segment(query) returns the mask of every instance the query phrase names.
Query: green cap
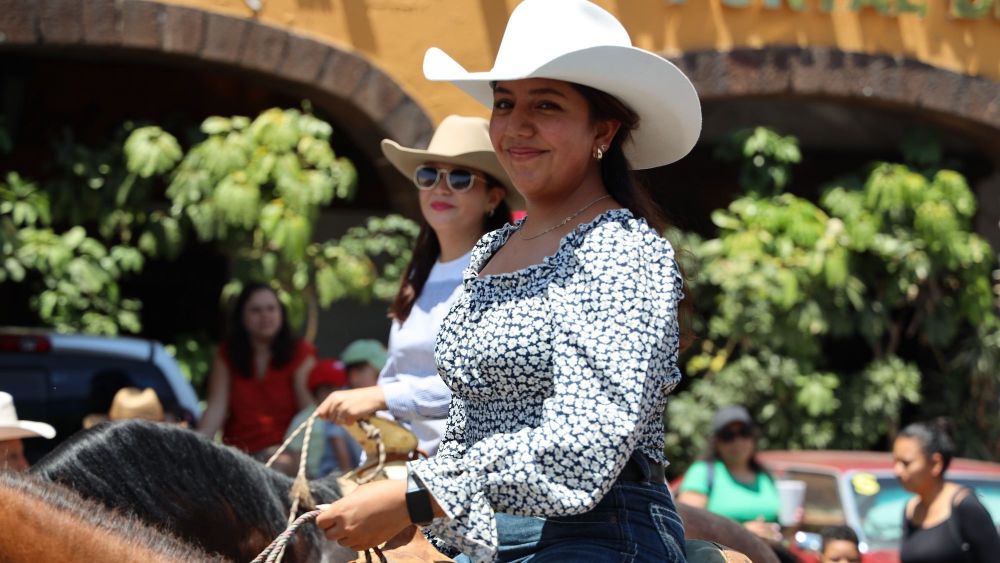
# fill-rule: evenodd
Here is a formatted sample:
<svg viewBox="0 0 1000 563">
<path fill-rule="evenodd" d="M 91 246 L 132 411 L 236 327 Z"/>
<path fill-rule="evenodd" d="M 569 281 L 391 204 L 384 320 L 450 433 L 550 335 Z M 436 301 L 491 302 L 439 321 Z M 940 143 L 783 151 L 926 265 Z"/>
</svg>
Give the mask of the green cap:
<svg viewBox="0 0 1000 563">
<path fill-rule="evenodd" d="M 367 362 L 381 372 L 388 358 L 388 354 L 383 344 L 377 340 L 371 339 L 361 339 L 351 343 L 341 352 L 340 360 L 348 367 L 354 364 Z"/>
</svg>

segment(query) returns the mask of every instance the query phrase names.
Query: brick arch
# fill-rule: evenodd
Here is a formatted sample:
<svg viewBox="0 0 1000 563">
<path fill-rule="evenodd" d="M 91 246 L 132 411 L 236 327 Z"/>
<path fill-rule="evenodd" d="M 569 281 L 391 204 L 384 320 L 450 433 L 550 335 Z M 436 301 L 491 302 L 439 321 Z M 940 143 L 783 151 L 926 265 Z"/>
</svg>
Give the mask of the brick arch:
<svg viewBox="0 0 1000 563">
<path fill-rule="evenodd" d="M 1000 82 L 981 77 L 960 74 L 910 59 L 885 55 L 848 52 L 833 48 L 819 47 L 806 48 L 773 46 L 756 49 L 737 49 L 725 52 L 715 51 L 690 52 L 671 59 L 692 79 L 702 98 L 707 100 L 752 96 L 779 96 L 812 97 L 925 109 L 992 130 L 995 135 L 1000 129 Z"/>
<path fill-rule="evenodd" d="M 133 57 L 145 57 L 169 63 L 198 64 L 236 70 L 265 77 L 278 89 L 308 98 L 350 130 L 353 138 L 379 171 L 380 178 L 387 187 L 396 207 L 412 205 L 394 169 L 385 165 L 379 148 L 381 137 L 393 138 L 405 146 L 427 144 L 435 126 L 426 112 L 391 77 L 358 54 L 301 34 L 250 19 L 152 0 L 0 0 L 0 51 L 41 50 L 102 53 Z"/>
</svg>

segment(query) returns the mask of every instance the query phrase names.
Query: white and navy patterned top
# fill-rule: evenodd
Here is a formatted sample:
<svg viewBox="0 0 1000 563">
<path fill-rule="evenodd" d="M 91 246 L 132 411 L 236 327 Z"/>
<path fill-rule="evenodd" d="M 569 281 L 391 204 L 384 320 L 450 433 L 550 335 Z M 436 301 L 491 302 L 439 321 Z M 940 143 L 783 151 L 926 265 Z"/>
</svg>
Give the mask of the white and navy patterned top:
<svg viewBox="0 0 1000 563">
<path fill-rule="evenodd" d="M 682 279 L 670 244 L 652 228 L 625 209 L 607 211 L 563 238 L 556 253 L 538 264 L 510 273 L 478 277 L 478 272 L 520 226 L 520 222 L 487 234 L 476 246 L 463 280 L 464 290 L 450 310 L 439 332 L 435 355 L 440 373 L 453 392 L 446 434 L 436 457 L 410 463 L 449 517 L 436 519 L 429 527 L 436 536 L 478 561 L 492 561 L 496 551 L 495 512 L 539 516 L 579 514 L 593 508 L 605 495 L 636 448 L 663 464 L 663 415 L 666 397 L 680 380 L 677 358 L 679 339 L 677 306 L 682 294 Z"/>
</svg>

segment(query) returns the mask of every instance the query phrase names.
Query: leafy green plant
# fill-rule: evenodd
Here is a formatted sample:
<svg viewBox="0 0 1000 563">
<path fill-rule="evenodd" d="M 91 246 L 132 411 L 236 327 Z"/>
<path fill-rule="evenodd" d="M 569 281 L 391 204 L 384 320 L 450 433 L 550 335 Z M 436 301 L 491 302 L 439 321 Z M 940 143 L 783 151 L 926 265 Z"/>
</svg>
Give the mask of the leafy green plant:
<svg viewBox="0 0 1000 563">
<path fill-rule="evenodd" d="M 417 227 L 400 216 L 370 221 L 366 227 L 353 229 L 340 241 L 313 242 L 313 232 L 320 208 L 337 199 L 352 198 L 356 183 L 356 172 L 350 161 L 336 156 L 329 144 L 333 128 L 312 115 L 294 110 L 270 109 L 253 120 L 243 117 L 210 117 L 200 127 L 206 138 L 181 156 L 174 138 L 156 126 L 136 129 L 124 144 L 130 173 L 148 177 L 162 174 L 169 182 L 166 193 L 171 202 L 170 217 L 189 226 L 200 241 L 217 243 L 231 261 L 234 278 L 223 291 L 224 299 L 233 296 L 249 280 L 272 282 L 287 307 L 293 323 L 305 326 L 308 338 L 315 334 L 318 309 L 344 298 L 366 299 L 385 296 L 385 285 L 397 285 L 400 271 L 397 261 L 406 259 Z M 381 268 L 372 257 L 387 252 L 398 259 Z"/>
<path fill-rule="evenodd" d="M 203 332 L 176 335 L 172 344 L 165 345 L 166 350 L 176 359 L 183 374 L 200 393 L 204 391 L 213 360 L 213 355 L 215 348 L 209 335 Z"/>
<path fill-rule="evenodd" d="M 765 126 L 736 131 L 717 147 L 715 154 L 720 160 L 740 163 L 740 184 L 749 193 L 759 195 L 772 195 L 781 193 L 791 182 L 791 165 L 802 161 L 797 139 L 790 136 L 783 136 Z"/>
<path fill-rule="evenodd" d="M 315 336 L 318 311 L 341 299 L 389 298 L 399 279 L 418 227 L 400 215 L 376 219 L 348 231 L 340 240 L 314 241 L 314 231 L 321 209 L 336 199 L 352 198 L 358 176 L 351 162 L 336 155 L 330 145 L 332 126 L 307 112 L 274 108 L 255 117 L 210 117 L 200 124 L 202 139 L 185 151 L 178 139 L 162 128 L 125 123 L 107 146 L 83 146 L 68 131 L 55 141 L 54 172 L 44 183 L 31 182 L 11 172 L 0 183 L 0 282 L 31 284 L 33 293 L 32 306 L 43 324 L 66 330 L 100 334 L 139 333 L 143 330 L 141 302 L 123 294 L 122 283 L 142 271 L 148 259 L 174 259 L 190 244 L 210 245 L 227 260 L 231 279 L 219 297 L 222 303 L 250 280 L 271 283 L 287 306 L 293 323 L 306 328 L 307 339 Z M 201 336 L 179 335 L 171 347 L 195 383 L 207 367 L 208 345 L 193 340 Z"/>
<path fill-rule="evenodd" d="M 875 163 L 863 176 L 849 176 L 826 187 L 817 204 L 781 191 L 794 159 L 789 138 L 759 129 L 735 134 L 727 148 L 753 162 L 763 155 L 764 167 L 743 163 L 742 185 L 747 194 L 712 215 L 719 235 L 711 240 L 688 242 L 696 261 L 692 283 L 700 309 L 700 339 L 687 356 L 686 372 L 695 379 L 687 391 L 674 398 L 668 408 L 668 451 L 682 461 L 701 449 L 713 409 L 726 404 L 742 403 L 751 407 L 763 428 L 762 447 L 869 449 L 896 433 L 904 406 L 926 416 L 949 414 L 957 419 L 966 437 L 978 436 L 963 443 L 970 454 L 1000 456 L 983 444 L 998 444 L 1000 425 L 995 417 L 1000 376 L 995 369 L 1000 353 L 1000 326 L 991 274 L 997 263 L 988 244 L 971 230 L 976 200 L 961 174 L 937 166 L 940 150 L 919 142 L 907 145 L 907 161 L 920 162 L 920 171 L 895 163 Z"/>
</svg>

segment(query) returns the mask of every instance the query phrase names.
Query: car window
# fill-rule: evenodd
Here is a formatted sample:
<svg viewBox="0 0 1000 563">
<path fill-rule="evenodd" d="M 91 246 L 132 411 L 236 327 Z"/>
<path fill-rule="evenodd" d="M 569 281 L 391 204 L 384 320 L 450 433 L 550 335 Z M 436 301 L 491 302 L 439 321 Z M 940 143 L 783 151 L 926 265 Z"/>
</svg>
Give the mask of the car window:
<svg viewBox="0 0 1000 563">
<path fill-rule="evenodd" d="M 874 549 L 897 547 L 902 536 L 905 504 L 913 495 L 904 489 L 895 477 L 887 476 L 876 477 L 868 473 L 856 473 L 850 478 L 863 533 L 869 546 Z M 997 527 L 1000 528 L 1000 479 L 972 478 L 960 476 L 956 477 L 948 476 L 950 480 L 975 490 L 978 498 L 991 514 Z"/>
<path fill-rule="evenodd" d="M 844 513 L 836 479 L 833 475 L 799 470 L 787 470 L 783 476 L 788 479 L 799 480 L 806 482 L 806 487 L 801 528 L 806 531 L 817 532 L 828 526 L 841 525 L 845 524 Z"/>
<path fill-rule="evenodd" d="M 959 478 L 952 479 L 956 482 L 962 484 L 975 490 L 978 498 L 993 518 L 995 526 L 1000 530 L 1000 478 L 988 480 L 984 479 Z"/>
<path fill-rule="evenodd" d="M 66 355 L 0 354 L 0 389 L 9 392 L 14 398 L 19 418 L 46 422 L 56 427 L 57 437 L 53 440 L 34 439 L 25 441 L 26 454 L 32 462 L 81 428 L 83 418 L 92 413 L 106 414 L 117 391 L 126 386 L 154 389 L 165 408 L 171 408 L 177 400 L 167 380 L 155 365 L 138 361 L 95 355 Z"/>
<path fill-rule="evenodd" d="M 38 398 L 46 396 L 48 387 L 47 370 L 36 367 L 0 366 L 0 390 L 11 394 L 15 399 L 15 406 L 21 419 L 31 419 L 22 404 L 21 398 L 28 398 L 27 402 L 36 402 Z"/>
<path fill-rule="evenodd" d="M 912 494 L 905 490 L 894 477 L 888 476 L 877 477 L 871 473 L 861 472 L 852 475 L 850 480 L 863 536 L 871 549 L 896 548 L 903 533 L 903 517 L 905 504 Z"/>
</svg>

